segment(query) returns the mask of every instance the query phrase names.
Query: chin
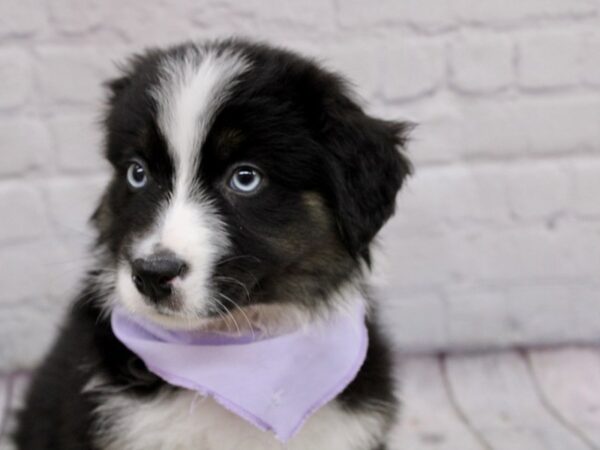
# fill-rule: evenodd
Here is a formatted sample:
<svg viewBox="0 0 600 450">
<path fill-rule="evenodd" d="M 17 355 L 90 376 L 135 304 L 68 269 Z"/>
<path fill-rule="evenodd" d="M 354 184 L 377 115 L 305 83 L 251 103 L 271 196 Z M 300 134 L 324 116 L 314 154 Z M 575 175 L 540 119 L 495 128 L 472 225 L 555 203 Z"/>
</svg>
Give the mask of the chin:
<svg viewBox="0 0 600 450">
<path fill-rule="evenodd" d="M 289 51 L 259 43 L 235 40 L 191 42 L 164 49 L 153 49 L 129 58 L 118 77 L 108 82 L 104 120 L 104 153 L 112 168 L 112 176 L 91 218 L 96 234 L 93 267 L 83 276 L 82 286 L 57 341 L 34 377 L 16 437 L 19 449 L 156 449 L 163 448 L 219 450 L 235 448 L 241 436 L 249 437 L 245 449 L 377 450 L 385 448 L 386 434 L 397 413 L 388 341 L 377 323 L 377 306 L 367 293 L 371 245 L 381 227 L 394 213 L 395 197 L 411 167 L 403 152 L 409 124 L 373 118 L 364 112 L 340 75 L 330 72 L 313 61 Z M 167 384 L 152 374 L 112 334 L 108 318 L 116 307 L 172 330 L 212 330 L 234 334 L 258 330 L 273 336 L 325 318 L 359 302 L 366 308 L 369 343 L 366 360 L 356 378 L 339 396 L 321 408 L 286 447 L 255 430 L 208 399 L 189 412 L 190 393 Z M 163 422 L 167 416 L 183 417 L 177 424 Z"/>
</svg>

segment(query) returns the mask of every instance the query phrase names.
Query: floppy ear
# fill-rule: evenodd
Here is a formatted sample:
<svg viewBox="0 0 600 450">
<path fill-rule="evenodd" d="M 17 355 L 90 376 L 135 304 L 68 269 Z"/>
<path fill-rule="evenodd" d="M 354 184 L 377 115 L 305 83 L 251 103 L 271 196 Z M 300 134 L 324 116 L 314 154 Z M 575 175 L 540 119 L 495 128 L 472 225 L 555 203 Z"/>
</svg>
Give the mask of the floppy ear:
<svg viewBox="0 0 600 450">
<path fill-rule="evenodd" d="M 401 152 L 406 142 L 412 124 L 386 121 L 367 116 L 349 97 L 342 96 L 325 104 L 325 125 L 323 131 L 327 146 L 334 158 L 330 161 L 330 172 L 332 204 L 341 238 L 352 256 L 364 258 L 369 264 L 369 244 L 383 225 L 394 213 L 396 195 L 407 175 L 411 173 L 411 164 Z"/>
</svg>

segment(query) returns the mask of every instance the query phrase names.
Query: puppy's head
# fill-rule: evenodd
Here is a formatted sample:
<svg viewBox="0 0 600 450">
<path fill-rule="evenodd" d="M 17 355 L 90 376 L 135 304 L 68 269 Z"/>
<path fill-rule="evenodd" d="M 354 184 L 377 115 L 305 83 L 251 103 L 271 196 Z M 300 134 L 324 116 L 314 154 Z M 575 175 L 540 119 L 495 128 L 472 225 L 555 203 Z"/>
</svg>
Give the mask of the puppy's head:
<svg viewBox="0 0 600 450">
<path fill-rule="evenodd" d="M 394 210 L 395 196 L 410 168 L 400 152 L 407 126 L 368 117 L 352 98 L 341 79 L 308 60 L 282 50 L 240 41 L 224 41 L 199 45 L 190 43 L 164 50 L 149 51 L 130 60 L 121 77 L 112 81 L 106 120 L 106 153 L 115 173 L 93 219 L 99 233 L 98 243 L 113 286 L 111 300 L 171 327 L 199 327 L 237 311 L 251 321 L 266 311 L 282 313 L 309 312 L 330 308 L 340 292 L 360 277 L 361 267 L 369 262 L 369 243 Z"/>
</svg>

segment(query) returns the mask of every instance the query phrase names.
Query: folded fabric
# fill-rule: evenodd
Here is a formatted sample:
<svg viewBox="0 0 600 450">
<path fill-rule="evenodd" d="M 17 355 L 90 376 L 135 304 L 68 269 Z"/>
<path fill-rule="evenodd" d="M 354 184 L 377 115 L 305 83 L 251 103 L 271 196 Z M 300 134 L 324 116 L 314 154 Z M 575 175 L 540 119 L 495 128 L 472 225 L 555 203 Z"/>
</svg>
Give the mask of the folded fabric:
<svg viewBox="0 0 600 450">
<path fill-rule="evenodd" d="M 365 312 L 361 301 L 350 311 L 341 311 L 325 321 L 317 321 L 290 333 L 274 336 L 249 335 L 243 336 L 232 336 L 215 333 L 168 330 L 119 308 L 113 310 L 111 321 L 114 334 L 122 343 L 143 360 L 149 370 L 170 384 L 197 392 L 213 398 L 224 407 L 262 430 L 273 432 L 280 441 L 286 442 L 300 429 L 308 417 L 343 391 L 355 377 L 364 361 L 368 344 L 368 335 L 365 323 Z"/>
</svg>

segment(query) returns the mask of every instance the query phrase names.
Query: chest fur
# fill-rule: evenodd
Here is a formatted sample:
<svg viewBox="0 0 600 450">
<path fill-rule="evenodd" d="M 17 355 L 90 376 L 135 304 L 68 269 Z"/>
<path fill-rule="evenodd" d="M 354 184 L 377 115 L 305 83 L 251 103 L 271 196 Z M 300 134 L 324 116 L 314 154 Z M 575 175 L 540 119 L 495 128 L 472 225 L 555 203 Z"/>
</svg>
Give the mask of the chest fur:
<svg viewBox="0 0 600 450">
<path fill-rule="evenodd" d="M 200 397 L 194 393 L 182 391 L 162 393 L 151 399 L 137 399 L 120 394 L 107 396 L 97 411 L 100 426 L 97 441 L 103 450 L 194 450 L 273 450 L 362 450 L 374 448 L 383 429 L 383 422 L 377 415 L 348 412 L 342 409 L 335 401 L 323 407 L 309 418 L 298 434 L 285 445 L 276 440 L 271 433 L 262 432 L 208 398 Z"/>
</svg>

